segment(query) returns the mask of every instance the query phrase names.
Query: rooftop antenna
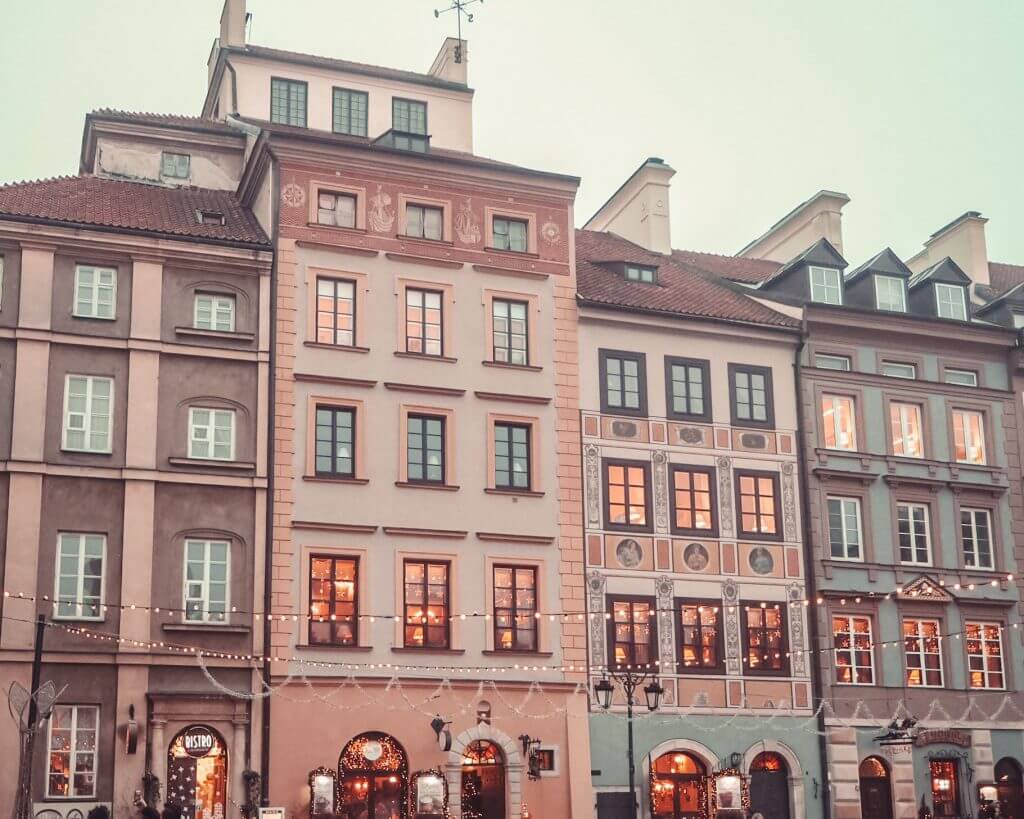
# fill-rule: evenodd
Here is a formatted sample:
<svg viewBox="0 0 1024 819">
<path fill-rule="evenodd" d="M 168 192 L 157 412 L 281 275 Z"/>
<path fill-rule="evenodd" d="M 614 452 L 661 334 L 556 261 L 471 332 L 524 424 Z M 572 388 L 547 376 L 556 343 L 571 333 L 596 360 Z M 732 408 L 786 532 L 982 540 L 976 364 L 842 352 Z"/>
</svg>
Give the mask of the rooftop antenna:
<svg viewBox="0 0 1024 819">
<path fill-rule="evenodd" d="M 458 44 L 455 49 L 455 63 L 460 64 L 462 61 L 462 43 L 461 24 L 463 16 L 465 16 L 468 24 L 474 21 L 474 15 L 466 10 L 466 8 L 478 2 L 482 4 L 485 0 L 451 0 L 451 6 L 445 9 L 440 10 L 434 9 L 435 19 L 446 12 L 456 11 L 457 23 L 457 32 Z"/>
</svg>

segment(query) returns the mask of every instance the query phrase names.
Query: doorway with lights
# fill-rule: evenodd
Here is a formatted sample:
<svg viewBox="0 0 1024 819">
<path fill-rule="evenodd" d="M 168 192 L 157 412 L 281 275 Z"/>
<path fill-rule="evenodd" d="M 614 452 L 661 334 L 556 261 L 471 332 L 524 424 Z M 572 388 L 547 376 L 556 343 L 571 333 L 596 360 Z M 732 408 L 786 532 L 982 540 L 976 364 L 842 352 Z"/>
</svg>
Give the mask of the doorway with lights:
<svg viewBox="0 0 1024 819">
<path fill-rule="evenodd" d="M 404 749 L 392 736 L 379 732 L 368 732 L 354 737 L 344 748 L 339 760 L 339 812 L 341 819 L 407 819 L 406 798 L 408 775 L 408 758 Z"/>
<path fill-rule="evenodd" d="M 496 743 L 485 740 L 477 740 L 468 744 L 463 752 L 461 784 L 461 807 L 463 819 L 506 819 L 506 769 L 504 753 Z"/>
<path fill-rule="evenodd" d="M 689 752 L 671 751 L 658 757 L 653 765 L 650 795 L 652 819 L 708 819 L 707 783 L 707 770 L 703 763 Z"/>
</svg>

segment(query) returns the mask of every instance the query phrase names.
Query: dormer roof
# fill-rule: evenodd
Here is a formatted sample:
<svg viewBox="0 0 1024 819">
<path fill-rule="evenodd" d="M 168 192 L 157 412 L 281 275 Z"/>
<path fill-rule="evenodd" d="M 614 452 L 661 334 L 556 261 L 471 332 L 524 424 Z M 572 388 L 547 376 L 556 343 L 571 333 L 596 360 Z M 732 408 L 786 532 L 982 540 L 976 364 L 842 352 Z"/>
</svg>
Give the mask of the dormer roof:
<svg viewBox="0 0 1024 819">
<path fill-rule="evenodd" d="M 897 276 L 909 278 L 914 274 L 890 248 L 887 247 L 873 257 L 849 273 L 844 280 L 848 285 L 867 273 L 875 273 L 888 276 Z"/>
<path fill-rule="evenodd" d="M 821 238 L 809 247 L 802 253 L 784 265 L 771 276 L 764 280 L 760 286 L 764 288 L 796 269 L 807 266 L 820 266 L 843 269 L 849 265 L 833 245 L 825 238 Z"/>
<path fill-rule="evenodd" d="M 909 286 L 912 290 L 929 281 L 963 285 L 968 287 L 971 283 L 971 279 L 950 257 L 946 257 L 939 262 L 912 276 L 909 281 Z"/>
</svg>

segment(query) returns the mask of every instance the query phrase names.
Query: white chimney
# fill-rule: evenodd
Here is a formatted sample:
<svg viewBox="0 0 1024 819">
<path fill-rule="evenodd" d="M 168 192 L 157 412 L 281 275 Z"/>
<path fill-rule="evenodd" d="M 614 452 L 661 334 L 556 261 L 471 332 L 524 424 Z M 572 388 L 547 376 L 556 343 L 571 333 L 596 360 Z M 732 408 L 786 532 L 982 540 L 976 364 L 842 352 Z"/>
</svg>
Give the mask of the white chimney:
<svg viewBox="0 0 1024 819">
<path fill-rule="evenodd" d="M 924 249 L 906 262 L 907 266 L 915 273 L 925 269 L 947 257 L 951 258 L 971 279 L 974 285 L 988 286 L 990 281 L 985 230 L 986 219 L 978 211 L 968 211 L 933 234 L 924 244 Z"/>
<path fill-rule="evenodd" d="M 672 252 L 669 200 L 670 181 L 676 172 L 660 158 L 652 157 L 647 159 L 584 225 L 584 229 L 613 232 L 653 252 L 667 255 Z"/>
<path fill-rule="evenodd" d="M 219 43 L 221 47 L 245 47 L 245 28 L 247 20 L 246 5 L 246 0 L 225 0 L 220 22 L 220 34 Z"/>
<path fill-rule="evenodd" d="M 438 78 L 463 85 L 468 85 L 468 73 L 467 69 L 468 53 L 467 41 L 449 37 L 445 40 L 428 73 Z"/>
<path fill-rule="evenodd" d="M 784 263 L 793 259 L 822 238 L 827 239 L 839 253 L 843 253 L 841 210 L 851 199 L 844 193 L 822 190 L 798 206 L 777 222 L 766 232 L 743 248 L 736 256 L 762 259 Z"/>
</svg>

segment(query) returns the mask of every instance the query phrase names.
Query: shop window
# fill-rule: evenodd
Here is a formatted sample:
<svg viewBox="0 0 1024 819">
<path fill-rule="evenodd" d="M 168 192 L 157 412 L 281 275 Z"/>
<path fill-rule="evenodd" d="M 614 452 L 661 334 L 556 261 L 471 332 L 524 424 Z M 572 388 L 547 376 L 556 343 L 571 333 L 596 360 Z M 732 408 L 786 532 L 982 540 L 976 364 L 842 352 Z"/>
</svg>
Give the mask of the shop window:
<svg viewBox="0 0 1024 819">
<path fill-rule="evenodd" d="M 172 741 L 168 750 L 168 763 L 167 802 L 190 807 L 184 815 L 190 819 L 214 819 L 226 816 L 228 789 L 228 757 L 225 742 L 218 732 L 206 725 L 192 725 L 180 732 Z"/>
<path fill-rule="evenodd" d="M 933 816 L 937 819 L 945 817 L 960 817 L 962 813 L 960 788 L 958 778 L 959 769 L 958 760 L 944 760 L 932 759 L 929 763 L 933 809 Z"/>
<path fill-rule="evenodd" d="M 406 817 L 405 804 L 408 775 L 408 757 L 403 747 L 390 735 L 377 732 L 367 732 L 352 739 L 343 749 L 339 762 L 339 768 L 341 780 L 338 795 L 338 813 L 344 817 Z"/>
</svg>

